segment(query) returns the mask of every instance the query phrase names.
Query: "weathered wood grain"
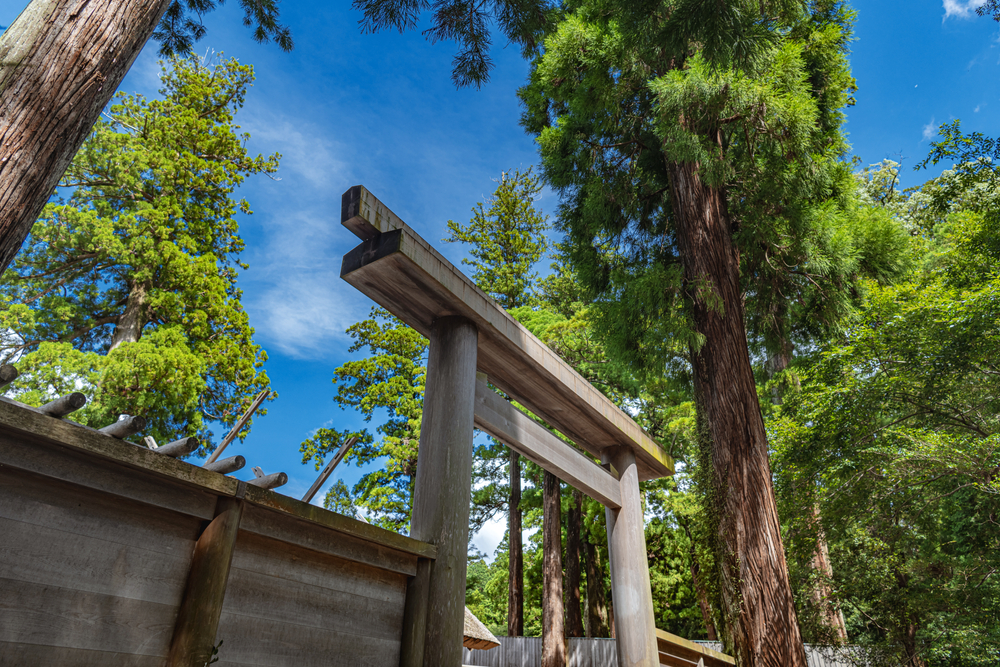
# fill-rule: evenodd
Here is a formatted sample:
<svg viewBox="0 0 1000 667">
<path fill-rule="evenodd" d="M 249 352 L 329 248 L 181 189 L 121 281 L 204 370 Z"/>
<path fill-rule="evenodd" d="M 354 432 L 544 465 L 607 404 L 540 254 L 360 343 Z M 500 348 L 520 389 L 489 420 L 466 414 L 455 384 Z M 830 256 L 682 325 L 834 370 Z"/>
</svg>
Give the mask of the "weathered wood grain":
<svg viewBox="0 0 1000 667">
<path fill-rule="evenodd" d="M 185 559 L 189 557 L 201 528 L 201 522 L 199 518 L 95 492 L 88 488 L 16 469 L 8 465 L 0 465 L 0 516 L 38 526 L 43 526 L 69 534 L 96 538 L 116 544 L 141 548 L 151 548 L 170 556 Z"/>
<path fill-rule="evenodd" d="M 475 427 L 488 433 L 536 464 L 605 505 L 616 509 L 622 506 L 619 481 L 607 471 L 563 441 L 490 389 L 484 381 L 476 380 L 476 402 Z"/>
<path fill-rule="evenodd" d="M 262 509 L 266 508 L 293 515 L 301 520 L 331 529 L 348 536 L 357 538 L 395 551 L 433 559 L 438 551 L 434 545 L 341 515 L 287 496 L 254 487 L 248 487 L 246 491 L 247 502 Z"/>
<path fill-rule="evenodd" d="M 189 566 L 189 559 L 135 546 L 131 546 L 0 517 L 0 577 L 49 586 L 54 586 L 170 605 L 179 605 Z M 155 547 L 159 542 L 149 542 L 148 546 Z"/>
<path fill-rule="evenodd" d="M 49 442 L 34 441 L 6 433 L 0 428 L 0 462 L 12 468 L 36 473 L 91 489 L 95 491 L 168 509 L 205 519 L 212 519 L 216 496 L 212 489 L 199 488 L 169 475 L 158 474 L 159 467 L 146 470 L 108 458 L 97 457 L 86 451 Z M 114 442 L 118 447 L 132 449 L 158 461 L 199 470 L 187 464 L 126 443 Z M 235 494 L 235 480 L 230 480 Z"/>
<path fill-rule="evenodd" d="M 0 577 L 0 641 L 165 657 L 176 614 L 175 606 L 53 586 L 47 586 Z"/>
<path fill-rule="evenodd" d="M 116 652 L 26 644 L 0 642 L 0 665 L 7 667 L 38 667 L 42 666 L 75 667 L 162 667 L 164 659 L 158 656 L 147 656 Z"/>
<path fill-rule="evenodd" d="M 622 505 L 620 509 L 605 508 L 612 595 L 615 617 L 618 663 L 630 667 L 659 667 L 658 650 L 644 533 L 644 521 L 635 455 L 631 449 L 620 447 L 606 450 L 603 460 L 619 472 Z"/>
<path fill-rule="evenodd" d="M 401 599 L 405 588 L 407 576 L 363 564 L 346 560 L 295 545 L 243 531 L 239 535 L 232 565 L 233 571 L 242 570 L 298 583 L 386 601 Z"/>
<path fill-rule="evenodd" d="M 428 615 L 428 596 L 431 568 L 431 561 L 421 558 L 418 562 L 416 575 L 409 578 L 406 588 L 403 623 L 401 642 L 399 667 L 421 667 L 424 663 L 424 654 Z"/>
<path fill-rule="evenodd" d="M 424 652 L 424 667 L 457 665 L 460 659 L 464 626 L 466 581 L 472 475 L 472 457 L 478 329 L 467 319 L 447 317 L 435 321 L 430 335 L 419 452 L 414 487 L 411 533 L 415 538 L 437 545 L 437 559 L 431 564 L 427 597 L 427 616 Z"/>
<path fill-rule="evenodd" d="M 316 529 L 313 525 L 297 519 L 248 504 L 241 527 L 243 531 L 265 536 L 341 558 L 408 575 L 415 574 L 417 556 L 391 548 L 348 534 Z M 247 492 L 249 497 L 252 487 L 248 487 Z"/>
<path fill-rule="evenodd" d="M 244 501 L 232 498 L 220 498 L 215 517 L 198 539 L 192 556 L 190 572 L 187 579 L 173 632 L 167 663 L 168 667 L 202 667 L 209 662 L 215 642 L 216 632 L 227 591 L 227 586 L 240 523 L 244 507 Z"/>
<path fill-rule="evenodd" d="M 226 595 L 225 612 L 239 616 L 266 620 L 276 625 L 283 624 L 316 628 L 359 636 L 371 637 L 398 642 L 401 635 L 404 594 L 401 586 L 393 598 L 385 599 L 340 591 L 329 587 L 317 586 L 257 572 L 234 568 L 231 573 Z M 337 578 L 339 573 L 334 570 L 327 573 L 331 579 Z"/>
<path fill-rule="evenodd" d="M 342 222 L 365 242 L 345 256 L 341 277 L 427 337 L 433 322 L 440 317 L 459 316 L 472 320 L 480 331 L 478 368 L 489 375 L 494 384 L 596 457 L 606 447 L 621 445 L 635 450 L 642 480 L 673 474 L 673 463 L 660 446 L 629 417 L 505 311 L 362 186 L 356 186 L 343 195 Z"/>
<path fill-rule="evenodd" d="M 658 629 L 656 629 L 656 636 L 658 647 L 661 657 L 665 654 L 691 662 L 696 663 L 700 660 L 704 660 L 705 667 L 723 667 L 727 665 L 735 665 L 735 658 L 697 643 Z"/>
<path fill-rule="evenodd" d="M 184 462 L 161 456 L 154 451 L 125 442 L 79 424 L 49 417 L 0 396 L 0 431 L 12 435 L 16 434 L 26 442 L 46 441 L 130 466 L 159 472 L 178 480 L 210 489 L 222 495 L 234 495 L 237 484 L 235 480 L 202 469 Z"/>
<path fill-rule="evenodd" d="M 334 628 L 320 628 L 271 622 L 273 621 L 223 612 L 217 636 L 223 643 L 220 649 L 218 666 L 225 665 L 283 667 L 384 667 L 399 664 L 399 642 L 342 632 Z"/>
</svg>

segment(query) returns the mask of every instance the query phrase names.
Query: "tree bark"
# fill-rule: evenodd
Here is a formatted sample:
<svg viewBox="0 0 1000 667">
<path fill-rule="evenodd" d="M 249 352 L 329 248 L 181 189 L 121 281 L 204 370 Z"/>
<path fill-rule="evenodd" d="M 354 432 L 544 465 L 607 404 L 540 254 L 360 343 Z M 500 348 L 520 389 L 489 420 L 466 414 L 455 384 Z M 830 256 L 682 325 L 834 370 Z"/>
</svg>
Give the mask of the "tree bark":
<svg viewBox="0 0 1000 667">
<path fill-rule="evenodd" d="M 142 330 L 146 322 L 144 313 L 147 291 L 144 284 L 136 284 L 131 286 L 124 311 L 117 321 L 109 351 L 113 350 L 126 342 L 137 342 L 141 336 Z"/>
<path fill-rule="evenodd" d="M 583 494 L 578 490 L 574 490 L 567 518 L 566 559 L 566 584 L 567 588 L 566 597 L 566 632 L 568 637 L 583 637 L 585 633 L 581 605 L 581 543 Z"/>
<path fill-rule="evenodd" d="M 832 566 L 829 559 L 829 554 L 818 505 L 813 504 L 812 521 L 817 534 L 812 561 L 812 568 L 816 575 L 816 584 L 810 596 L 821 614 L 821 621 L 831 634 L 830 640 L 845 644 L 848 638 L 845 623 L 830 583 L 833 578 Z M 768 374 L 771 379 L 788 368 L 792 354 L 792 344 L 783 335 L 778 342 L 778 349 L 769 356 L 767 366 Z M 776 386 L 772 388 L 772 402 L 776 405 L 781 405 L 783 401 L 780 388 Z"/>
<path fill-rule="evenodd" d="M 589 532 L 583 535 L 584 561 L 586 570 L 587 610 L 587 618 L 586 629 L 589 637 L 609 637 L 608 616 L 604 578 L 604 573 L 598 549 L 590 540 Z"/>
<path fill-rule="evenodd" d="M 711 604 L 701 574 L 701 568 L 697 556 L 694 540 L 687 520 L 681 522 L 682 527 L 689 541 L 689 550 L 690 566 L 693 584 L 706 631 L 706 636 L 709 641 L 717 641 L 718 637 L 711 613 Z"/>
<path fill-rule="evenodd" d="M 710 460 L 710 495 L 717 519 L 718 556 L 728 648 L 743 667 L 805 667 L 806 659 L 789 581 L 771 476 L 766 435 L 748 351 L 739 269 L 739 255 L 734 243 L 724 192 L 701 181 L 697 163 L 668 163 L 677 240 L 695 330 L 704 340 L 690 348 L 700 441 Z"/>
<path fill-rule="evenodd" d="M 818 506 L 813 505 L 813 519 L 817 532 L 817 536 L 812 561 L 812 567 L 818 579 L 812 593 L 813 602 L 821 611 L 823 624 L 831 631 L 833 640 L 843 644 L 847 642 L 846 626 L 830 583 L 833 577 L 828 548 L 821 522 Z"/>
<path fill-rule="evenodd" d="M 523 564 L 521 495 L 520 457 L 517 452 L 509 450 L 509 486 L 510 490 L 508 516 L 509 575 L 508 590 L 508 636 L 514 637 L 523 635 Z"/>
<path fill-rule="evenodd" d="M 0 272 L 6 269 L 29 233 L 69 163 L 157 25 L 171 0 L 33 0 L 0 38 Z"/>
<path fill-rule="evenodd" d="M 562 544 L 561 535 L 560 483 L 557 477 L 545 470 L 543 487 L 543 643 L 541 667 L 565 667 L 567 658 L 565 633 L 562 583 L 563 575 L 561 559 Z"/>
</svg>

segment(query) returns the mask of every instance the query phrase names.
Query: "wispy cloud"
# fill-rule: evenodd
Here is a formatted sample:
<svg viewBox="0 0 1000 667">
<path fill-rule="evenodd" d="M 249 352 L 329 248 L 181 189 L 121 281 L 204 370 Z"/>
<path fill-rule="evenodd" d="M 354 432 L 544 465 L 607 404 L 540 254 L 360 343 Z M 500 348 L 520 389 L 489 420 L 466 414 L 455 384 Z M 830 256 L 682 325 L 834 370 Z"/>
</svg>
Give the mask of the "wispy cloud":
<svg viewBox="0 0 1000 667">
<path fill-rule="evenodd" d="M 943 0 L 943 7 L 945 11 L 944 19 L 952 17 L 967 19 L 972 18 L 975 14 L 976 9 L 985 4 L 985 0 Z"/>
<path fill-rule="evenodd" d="M 255 146 L 268 153 L 278 152 L 282 155 L 279 179 L 294 180 L 293 187 L 305 186 L 315 189 L 322 189 L 335 184 L 339 186 L 344 181 L 345 164 L 335 156 L 341 150 L 319 127 L 283 115 L 269 114 L 254 114 L 241 119 Z"/>
<path fill-rule="evenodd" d="M 922 132 L 923 140 L 928 141 L 932 139 L 936 135 L 937 131 L 937 126 L 933 117 L 926 125 L 923 126 Z"/>
<path fill-rule="evenodd" d="M 371 304 L 365 297 L 342 281 L 339 276 L 341 258 L 358 241 L 339 226 L 340 191 L 350 172 L 339 156 L 344 152 L 322 127 L 278 113 L 252 112 L 240 120 L 252 137 L 250 150 L 268 153 L 279 152 L 282 156 L 277 181 L 258 180 L 253 192 L 247 193 L 253 207 L 268 213 L 250 218 L 246 227 L 256 238 L 247 259 L 251 269 L 240 282 L 247 285 L 244 301 L 264 348 L 300 359 L 326 359 L 344 347 L 345 328 L 366 316 Z"/>
</svg>

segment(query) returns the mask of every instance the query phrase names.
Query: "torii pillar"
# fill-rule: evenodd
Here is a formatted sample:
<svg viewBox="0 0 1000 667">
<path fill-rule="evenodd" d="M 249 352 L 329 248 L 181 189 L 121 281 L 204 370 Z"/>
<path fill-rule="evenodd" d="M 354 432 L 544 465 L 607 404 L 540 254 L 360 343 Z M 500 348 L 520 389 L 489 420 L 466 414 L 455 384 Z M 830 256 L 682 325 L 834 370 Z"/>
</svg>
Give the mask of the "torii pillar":
<svg viewBox="0 0 1000 667">
<path fill-rule="evenodd" d="M 634 451 L 620 446 L 606 449 L 602 455 L 602 464 L 611 466 L 618 475 L 621 493 L 621 508 L 605 507 L 611 585 L 615 616 L 616 644 L 619 667 L 660 667 L 644 531 L 644 526 L 638 473 Z"/>
<path fill-rule="evenodd" d="M 430 342 L 410 536 L 438 546 L 437 558 L 430 566 L 426 590 L 426 621 L 423 630 L 423 665 L 449 667 L 461 665 L 465 607 L 465 598 L 472 475 L 472 461 L 478 333 L 477 327 L 470 320 L 459 317 L 446 317 L 434 321 Z M 419 650 L 412 643 L 409 648 Z"/>
</svg>

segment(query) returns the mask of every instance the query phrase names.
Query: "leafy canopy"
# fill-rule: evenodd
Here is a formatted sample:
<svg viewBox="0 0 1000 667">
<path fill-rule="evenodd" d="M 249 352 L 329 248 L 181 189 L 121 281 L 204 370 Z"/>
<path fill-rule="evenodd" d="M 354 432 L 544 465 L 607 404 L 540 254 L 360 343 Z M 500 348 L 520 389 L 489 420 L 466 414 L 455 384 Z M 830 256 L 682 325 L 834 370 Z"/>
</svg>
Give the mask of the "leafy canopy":
<svg viewBox="0 0 1000 667">
<path fill-rule="evenodd" d="M 172 59 L 163 66 L 161 100 L 119 93 L 63 176 L 59 186 L 73 189 L 68 200 L 49 203 L 13 264 L 0 280 L 0 326 L 5 331 L 0 348 L 5 363 L 16 359 L 22 375 L 12 387 L 21 400 L 37 405 L 59 394 L 82 390 L 91 400 L 74 418 L 103 427 L 123 413 L 144 415 L 158 441 L 188 436 L 210 437 L 208 421 L 232 425 L 255 394 L 270 384 L 262 368 L 267 355 L 255 344 L 237 281 L 242 243 L 236 215 L 251 213 L 248 202 L 231 197 L 246 176 L 277 171 L 279 156 L 250 156 L 234 119 L 253 80 L 253 68 L 230 59 L 210 67 L 191 56 Z"/>
<path fill-rule="evenodd" d="M 202 21 L 203 15 L 216 9 L 218 5 L 224 4 L 225 0 L 172 0 L 151 38 L 160 42 L 160 56 L 174 56 L 188 53 L 196 42 L 204 37 L 206 29 Z M 274 40 L 283 51 L 290 51 L 293 47 L 293 40 L 289 29 L 279 23 L 278 0 L 238 0 L 244 12 L 243 25 L 252 28 L 253 39 L 260 44 Z"/>
</svg>

